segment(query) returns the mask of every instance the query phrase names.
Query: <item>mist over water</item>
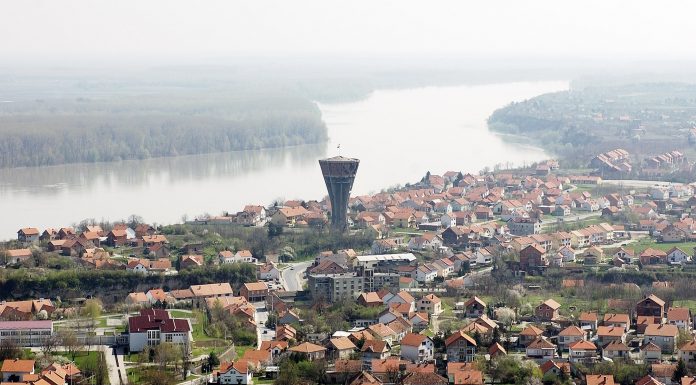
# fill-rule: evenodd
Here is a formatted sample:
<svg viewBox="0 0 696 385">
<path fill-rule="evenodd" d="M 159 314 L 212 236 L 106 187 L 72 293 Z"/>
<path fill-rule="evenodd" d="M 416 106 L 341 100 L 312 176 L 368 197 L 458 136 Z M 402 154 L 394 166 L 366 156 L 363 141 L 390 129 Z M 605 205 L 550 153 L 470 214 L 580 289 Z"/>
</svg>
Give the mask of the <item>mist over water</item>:
<svg viewBox="0 0 696 385">
<path fill-rule="evenodd" d="M 4 218 L 0 223 L 0 239 L 15 238 L 18 228 L 31 226 L 40 228 L 67 226 L 87 218 L 119 220 L 136 213 L 151 223 L 171 223 L 180 221 L 185 213 L 190 218 L 205 213 L 217 215 L 224 211 L 236 212 L 246 204 L 268 204 L 277 198 L 321 199 L 326 193 L 317 160 L 323 157 L 337 155 L 339 143 L 341 155 L 359 158 L 361 162 L 354 186 L 353 194 L 364 194 L 394 185 L 417 181 L 428 171 L 439 174 L 449 170 L 473 172 L 507 162 L 520 165 L 549 157 L 541 149 L 506 141 L 487 130 L 486 119 L 496 108 L 544 93 L 568 89 L 568 82 L 507 83 L 471 86 L 435 87 L 400 90 L 378 90 L 365 99 L 357 102 L 319 105 L 328 128 L 330 141 L 324 144 L 298 147 L 92 164 L 75 164 L 45 167 L 0 169 L 0 209 Z"/>
</svg>

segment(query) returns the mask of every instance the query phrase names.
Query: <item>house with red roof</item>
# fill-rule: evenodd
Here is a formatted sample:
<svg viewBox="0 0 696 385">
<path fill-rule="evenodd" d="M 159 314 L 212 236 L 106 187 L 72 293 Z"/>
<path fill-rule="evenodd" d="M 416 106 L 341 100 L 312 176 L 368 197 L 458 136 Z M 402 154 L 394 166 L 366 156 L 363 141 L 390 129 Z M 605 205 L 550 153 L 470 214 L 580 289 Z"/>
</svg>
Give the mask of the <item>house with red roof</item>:
<svg viewBox="0 0 696 385">
<path fill-rule="evenodd" d="M 434 344 L 431 338 L 423 334 L 411 333 L 407 333 L 401 340 L 401 359 L 408 360 L 414 363 L 419 363 L 431 361 L 434 356 Z"/>
<path fill-rule="evenodd" d="M 248 385 L 253 383 L 253 372 L 249 367 L 249 362 L 246 360 L 238 360 L 234 362 L 222 362 L 220 365 L 220 369 L 217 371 L 215 376 L 218 384 L 235 384 Z"/>
</svg>

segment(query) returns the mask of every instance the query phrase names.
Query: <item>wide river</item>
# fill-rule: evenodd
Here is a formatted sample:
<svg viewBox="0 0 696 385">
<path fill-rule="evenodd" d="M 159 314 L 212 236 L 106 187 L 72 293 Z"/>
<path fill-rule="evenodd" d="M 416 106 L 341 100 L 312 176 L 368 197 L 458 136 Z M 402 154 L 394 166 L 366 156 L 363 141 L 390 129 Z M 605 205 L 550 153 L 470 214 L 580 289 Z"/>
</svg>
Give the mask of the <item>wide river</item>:
<svg viewBox="0 0 696 385">
<path fill-rule="evenodd" d="M 336 104 L 319 104 L 330 138 L 329 143 L 288 148 L 92 164 L 79 164 L 45 167 L 6 169 L 0 171 L 0 239 L 14 238 L 20 227 L 59 227 L 75 224 L 86 218 L 121 220 L 135 213 L 152 223 L 179 223 L 185 214 L 190 218 L 206 213 L 217 215 L 224 211 L 237 212 L 246 204 L 268 204 L 277 199 L 321 199 L 326 194 L 317 159 L 339 154 L 359 158 L 361 162 L 354 185 L 354 195 L 375 192 L 392 185 L 418 181 L 427 171 L 442 173 L 448 170 L 475 172 L 498 163 L 520 165 L 545 158 L 544 152 L 538 148 L 507 141 L 487 130 L 486 119 L 495 109 L 514 101 L 520 101 L 543 93 L 568 89 L 568 82 L 523 82 L 471 86 L 431 87 L 401 90 L 377 90 L 362 101 Z"/>
</svg>

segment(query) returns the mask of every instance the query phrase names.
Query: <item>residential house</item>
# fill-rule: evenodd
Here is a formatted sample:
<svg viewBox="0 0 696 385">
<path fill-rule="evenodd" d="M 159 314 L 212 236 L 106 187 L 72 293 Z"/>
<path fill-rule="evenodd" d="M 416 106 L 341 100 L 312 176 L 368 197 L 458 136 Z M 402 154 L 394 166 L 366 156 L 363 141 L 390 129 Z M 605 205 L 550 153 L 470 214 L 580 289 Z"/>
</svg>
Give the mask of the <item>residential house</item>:
<svg viewBox="0 0 696 385">
<path fill-rule="evenodd" d="M 604 346 L 613 341 L 625 342 L 626 331 L 623 327 L 607 326 L 598 326 L 597 331 L 597 340 L 600 346 Z"/>
<path fill-rule="evenodd" d="M 693 317 L 691 312 L 689 308 L 679 307 L 680 308 L 674 307 L 668 309 L 667 316 L 667 323 L 673 325 L 677 326 L 679 328 L 688 332 L 691 332 L 693 323 Z"/>
<path fill-rule="evenodd" d="M 616 327 L 621 328 L 625 331 L 628 331 L 630 326 L 631 321 L 629 315 L 624 313 L 606 313 L 604 315 L 602 324 L 605 326 Z"/>
<path fill-rule="evenodd" d="M 32 251 L 27 248 L 22 249 L 9 249 L 4 252 L 5 256 L 5 263 L 9 265 L 14 264 L 19 264 L 24 262 L 32 257 Z"/>
<path fill-rule="evenodd" d="M 620 341 L 611 341 L 602 349 L 602 353 L 603 357 L 608 358 L 614 360 L 630 360 L 630 348 L 624 343 Z"/>
<path fill-rule="evenodd" d="M 417 311 L 421 312 L 425 312 L 431 315 L 439 315 L 442 311 L 442 301 L 438 297 L 433 294 L 429 294 L 419 299 L 417 306 Z"/>
<path fill-rule="evenodd" d="M 586 338 L 586 333 L 582 329 L 577 326 L 571 325 L 561 331 L 558 335 L 558 343 L 562 349 L 567 350 L 569 346 L 579 341 L 584 341 Z"/>
<path fill-rule="evenodd" d="M 543 332 L 544 331 L 533 325 L 529 325 L 520 332 L 519 337 L 519 344 L 526 347 L 527 345 L 536 340 L 543 337 Z"/>
<path fill-rule="evenodd" d="M 636 314 L 639 316 L 647 316 L 664 317 L 666 310 L 666 305 L 664 301 L 658 297 L 652 294 L 637 303 L 636 308 Z"/>
<path fill-rule="evenodd" d="M 677 338 L 679 334 L 679 330 L 676 325 L 664 324 L 659 325 L 648 325 L 645 331 L 644 337 L 646 342 L 651 342 L 660 347 L 663 353 L 672 353 L 676 350 Z"/>
<path fill-rule="evenodd" d="M 248 360 L 238 360 L 234 362 L 223 362 L 220 364 L 220 368 L 216 373 L 216 384 L 232 384 L 249 385 L 253 383 L 253 371 L 250 369 Z"/>
<path fill-rule="evenodd" d="M 599 375 L 590 374 L 586 375 L 585 381 L 587 385 L 616 385 L 614 380 L 613 375 Z"/>
<path fill-rule="evenodd" d="M 528 272 L 532 272 L 541 271 L 549 265 L 548 260 L 546 257 L 546 251 L 542 247 L 537 244 L 533 244 L 528 246 L 521 250 L 519 254 L 520 260 L 520 270 Z"/>
<path fill-rule="evenodd" d="M 598 316 L 596 312 L 582 312 L 578 318 L 579 324 L 580 324 L 580 328 L 586 331 L 588 330 L 592 332 L 596 331 L 598 326 Z"/>
<path fill-rule="evenodd" d="M 691 260 L 691 256 L 689 254 L 677 247 L 674 247 L 667 252 L 667 261 L 671 264 L 681 264 L 687 262 Z"/>
<path fill-rule="evenodd" d="M 304 342 L 288 349 L 292 353 L 294 353 L 300 356 L 306 360 L 311 361 L 322 359 L 325 357 L 326 349 L 321 346 L 307 342 Z"/>
<path fill-rule="evenodd" d="M 328 349 L 333 359 L 349 359 L 351 355 L 355 352 L 357 348 L 353 342 L 347 337 L 339 337 L 330 339 Z"/>
<path fill-rule="evenodd" d="M 391 347 L 386 341 L 374 339 L 363 340 L 363 345 L 361 349 L 362 361 L 362 366 L 364 370 L 372 370 L 372 364 L 373 360 L 382 360 L 387 358 L 390 354 Z"/>
<path fill-rule="evenodd" d="M 548 299 L 542 303 L 535 308 L 535 316 L 539 319 L 543 321 L 551 321 L 558 318 L 559 314 L 559 310 L 561 306 L 559 303 L 552 299 Z"/>
<path fill-rule="evenodd" d="M 680 347 L 678 351 L 678 357 L 684 361 L 687 365 L 692 364 L 696 362 L 696 341 L 691 340 L 693 341 L 689 341 Z"/>
<path fill-rule="evenodd" d="M 485 302 L 476 296 L 474 296 L 467 301 L 464 305 L 464 310 L 466 318 L 477 318 L 485 314 L 486 306 L 487 306 Z"/>
<path fill-rule="evenodd" d="M 648 363 L 656 363 L 662 361 L 662 348 L 659 346 L 651 342 L 647 342 L 642 345 L 640 349 L 640 357 L 643 362 Z"/>
<path fill-rule="evenodd" d="M 455 332 L 446 339 L 445 344 L 448 358 L 448 362 L 474 362 L 477 346 L 476 340 L 460 330 Z"/>
<path fill-rule="evenodd" d="M 407 333 L 401 340 L 401 358 L 416 363 L 430 362 L 434 357 L 434 344 L 431 338 L 423 334 Z"/>
<path fill-rule="evenodd" d="M 268 262 L 264 264 L 259 266 L 257 270 L 259 280 L 267 281 L 278 280 L 280 279 L 280 272 L 273 262 Z"/>
<path fill-rule="evenodd" d="M 0 368 L 1 379 L 3 384 L 8 383 L 18 383 L 27 381 L 30 376 L 34 374 L 35 366 L 35 360 L 23 360 L 15 358 L 13 359 L 6 359 L 2 362 L 2 366 Z"/>
<path fill-rule="evenodd" d="M 556 353 L 556 346 L 544 338 L 538 338 L 526 346 L 526 357 L 531 359 L 538 360 L 542 362 L 553 359 Z"/>
<path fill-rule="evenodd" d="M 23 228 L 17 231 L 17 240 L 22 243 L 31 243 L 39 240 L 40 234 L 38 228 L 29 227 L 27 228 Z"/>
<path fill-rule="evenodd" d="M 240 295 L 245 298 L 250 302 L 257 302 L 264 301 L 269 292 L 268 285 L 262 281 L 257 282 L 245 283 L 241 286 Z"/>
<path fill-rule="evenodd" d="M 571 363 L 581 362 L 584 363 L 591 363 L 597 360 L 597 348 L 594 343 L 584 340 L 580 340 L 573 343 L 568 347 L 569 351 L 569 359 Z"/>
</svg>

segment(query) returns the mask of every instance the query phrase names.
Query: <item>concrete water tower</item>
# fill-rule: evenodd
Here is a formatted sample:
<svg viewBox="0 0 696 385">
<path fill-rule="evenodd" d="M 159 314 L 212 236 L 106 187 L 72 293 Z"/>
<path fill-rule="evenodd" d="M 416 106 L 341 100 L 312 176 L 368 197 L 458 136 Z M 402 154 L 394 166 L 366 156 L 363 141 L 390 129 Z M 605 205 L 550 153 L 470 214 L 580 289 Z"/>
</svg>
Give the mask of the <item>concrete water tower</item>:
<svg viewBox="0 0 696 385">
<path fill-rule="evenodd" d="M 331 204 L 331 225 L 332 229 L 340 231 L 345 231 L 347 227 L 347 221 L 346 217 L 349 198 L 359 163 L 358 159 L 337 156 L 331 158 L 319 160 L 320 167 L 326 184 Z"/>
</svg>

